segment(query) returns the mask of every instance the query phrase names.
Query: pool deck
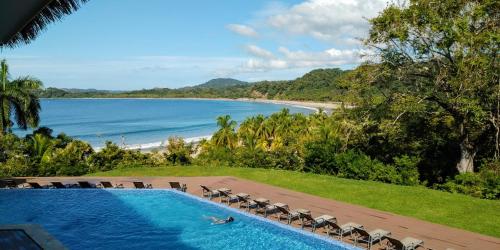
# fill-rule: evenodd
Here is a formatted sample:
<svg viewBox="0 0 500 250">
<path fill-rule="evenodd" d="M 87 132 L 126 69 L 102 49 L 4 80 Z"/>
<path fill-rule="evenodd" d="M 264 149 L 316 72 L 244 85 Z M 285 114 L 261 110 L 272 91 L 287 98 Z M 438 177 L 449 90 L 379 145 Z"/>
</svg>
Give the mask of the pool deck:
<svg viewBox="0 0 500 250">
<path fill-rule="evenodd" d="M 301 208 L 311 210 L 313 218 L 326 213 L 335 216 L 340 224 L 355 222 L 364 226 L 368 231 L 378 228 L 390 231 L 393 237 L 400 239 L 408 236 L 423 240 L 425 248 L 436 249 L 500 249 L 500 238 L 497 238 L 450 227 L 382 211 L 315 196 L 269 185 L 246 180 L 228 176 L 218 177 L 51 177 L 21 178 L 27 181 L 34 181 L 44 185 L 56 180 L 65 183 L 75 183 L 80 180 L 95 183 L 106 180 L 116 184 L 121 184 L 125 187 L 133 187 L 133 181 L 141 181 L 147 184 L 152 184 L 154 188 L 170 188 L 168 181 L 177 181 L 188 186 L 187 192 L 201 197 L 200 184 L 215 189 L 225 187 L 230 188 L 233 193 L 243 192 L 249 194 L 254 198 L 265 197 L 273 203 L 279 202 L 288 204 L 291 210 Z M 382 249 L 380 244 L 376 244 L 372 249 Z M 219 198 L 214 198 L 213 202 L 218 202 Z M 324 233 L 322 230 L 317 233 Z"/>
</svg>

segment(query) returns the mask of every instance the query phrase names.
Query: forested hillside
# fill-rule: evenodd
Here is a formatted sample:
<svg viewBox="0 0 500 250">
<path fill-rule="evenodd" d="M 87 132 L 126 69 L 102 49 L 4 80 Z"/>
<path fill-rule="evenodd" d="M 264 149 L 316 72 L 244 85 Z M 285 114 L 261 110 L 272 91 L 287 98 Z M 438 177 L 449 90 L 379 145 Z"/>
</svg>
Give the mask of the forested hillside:
<svg viewBox="0 0 500 250">
<path fill-rule="evenodd" d="M 336 69 L 320 69 L 314 70 L 295 80 L 281 81 L 265 81 L 249 83 L 233 79 L 221 78 L 217 79 L 213 79 L 205 83 L 191 87 L 187 87 L 176 89 L 162 88 L 158 88 L 118 92 L 89 90 L 71 91 L 63 89 L 51 88 L 47 88 L 39 92 L 39 96 L 43 98 L 132 98 L 185 98 L 189 97 L 198 98 L 257 98 L 299 100 L 326 101 L 339 101 L 345 91 L 338 83 L 341 76 L 345 75 L 346 71 Z"/>
</svg>

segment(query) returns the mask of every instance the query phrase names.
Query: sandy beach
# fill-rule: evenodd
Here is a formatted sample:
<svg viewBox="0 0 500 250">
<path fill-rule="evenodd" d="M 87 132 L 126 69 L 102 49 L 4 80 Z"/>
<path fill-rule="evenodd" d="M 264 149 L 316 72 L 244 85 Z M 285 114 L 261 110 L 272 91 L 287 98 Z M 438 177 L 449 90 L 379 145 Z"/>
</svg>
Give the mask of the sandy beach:
<svg viewBox="0 0 500 250">
<path fill-rule="evenodd" d="M 232 101 L 251 102 L 266 103 L 282 105 L 286 105 L 295 107 L 308 109 L 317 111 L 318 109 L 322 109 L 328 111 L 340 108 L 342 106 L 342 102 L 319 102 L 305 101 L 283 100 L 268 99 L 258 98 L 238 98 L 234 99 L 228 98 L 212 98 L 190 97 L 184 97 L 162 98 L 156 98 L 126 97 L 118 97 L 116 98 L 46 98 L 49 99 L 154 99 L 187 100 L 202 100 L 225 101 Z M 351 107 L 348 104 L 347 107 Z"/>
<path fill-rule="evenodd" d="M 342 102 L 321 102 L 299 101 L 283 100 L 261 99 L 240 98 L 234 100 L 239 101 L 258 102 L 265 103 L 278 104 L 283 105 L 287 105 L 296 107 L 309 109 L 316 110 L 321 109 L 329 111 L 340 108 L 342 104 Z"/>
</svg>

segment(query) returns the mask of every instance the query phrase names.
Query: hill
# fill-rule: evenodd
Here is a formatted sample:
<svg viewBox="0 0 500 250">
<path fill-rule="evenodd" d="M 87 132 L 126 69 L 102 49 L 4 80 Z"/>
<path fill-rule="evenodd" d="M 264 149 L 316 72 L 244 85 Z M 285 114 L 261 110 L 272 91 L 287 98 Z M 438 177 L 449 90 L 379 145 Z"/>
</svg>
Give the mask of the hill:
<svg viewBox="0 0 500 250">
<path fill-rule="evenodd" d="M 200 84 L 193 87 L 196 88 L 224 88 L 242 85 L 246 85 L 250 83 L 247 82 L 238 80 L 230 78 L 217 78 L 208 81 L 202 84 Z"/>
<path fill-rule="evenodd" d="M 294 80 L 272 81 L 264 81 L 251 83 L 229 78 L 221 78 L 213 79 L 205 83 L 195 86 L 176 89 L 164 88 L 158 88 L 119 92 L 121 91 L 84 90 L 47 88 L 39 93 L 40 97 L 45 98 L 118 98 L 187 98 L 191 97 L 196 98 L 257 98 L 291 100 L 326 101 L 340 101 L 345 90 L 338 83 L 340 78 L 347 72 L 336 68 L 332 69 L 320 69 L 314 70 Z"/>
</svg>

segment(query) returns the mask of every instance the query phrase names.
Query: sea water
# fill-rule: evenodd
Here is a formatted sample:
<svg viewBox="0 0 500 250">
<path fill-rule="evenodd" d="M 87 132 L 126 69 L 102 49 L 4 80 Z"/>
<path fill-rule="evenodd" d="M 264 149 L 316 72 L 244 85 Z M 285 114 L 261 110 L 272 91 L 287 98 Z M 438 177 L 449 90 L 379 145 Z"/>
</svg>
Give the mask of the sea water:
<svg viewBox="0 0 500 250">
<path fill-rule="evenodd" d="M 55 135 L 62 132 L 68 135 L 88 142 L 95 147 L 102 147 L 106 141 L 113 141 L 119 145 L 134 148 L 158 147 L 171 136 L 180 136 L 189 140 L 195 140 L 209 136 L 217 129 L 216 118 L 226 114 L 239 123 L 247 117 L 262 114 L 267 116 L 284 108 L 289 108 L 291 113 L 310 113 L 314 111 L 305 108 L 265 103 L 235 101 L 213 100 L 178 99 L 41 99 L 42 110 L 40 126 L 45 126 L 53 129 Z M 14 129 L 15 134 L 24 135 L 28 133 L 18 129 Z"/>
</svg>

